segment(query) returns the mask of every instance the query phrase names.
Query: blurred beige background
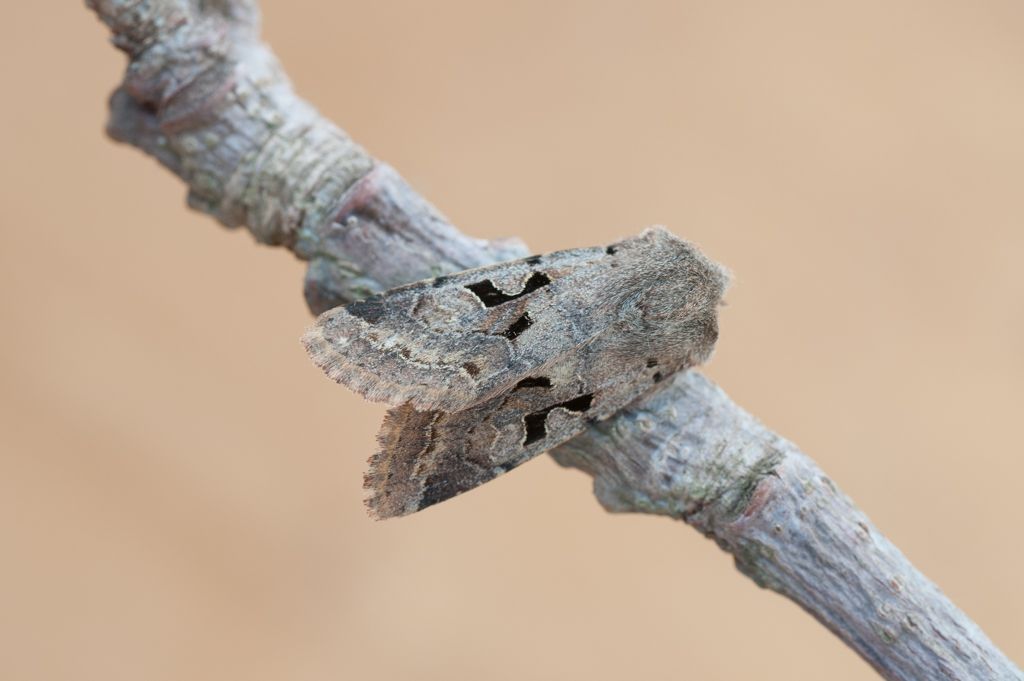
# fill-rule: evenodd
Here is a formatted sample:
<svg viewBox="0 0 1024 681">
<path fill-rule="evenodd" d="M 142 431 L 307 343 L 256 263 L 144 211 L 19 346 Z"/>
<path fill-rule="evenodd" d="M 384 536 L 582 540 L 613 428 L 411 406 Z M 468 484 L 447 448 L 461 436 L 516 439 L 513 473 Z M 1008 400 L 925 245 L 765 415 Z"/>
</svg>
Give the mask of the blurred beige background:
<svg viewBox="0 0 1024 681">
<path fill-rule="evenodd" d="M 148 158 L 104 139 L 105 98 L 122 73 L 123 59 L 82 2 L 11 3 L 0 26 L 2 224 L 0 334 L 0 676 L 6 679 L 385 680 L 420 679 L 873 679 L 871 670 L 795 606 L 738 575 L 727 556 L 691 529 L 663 518 L 606 515 L 589 492 L 588 479 L 542 458 L 472 493 L 408 519 L 372 523 L 362 510 L 361 476 L 383 408 L 362 402 L 310 366 L 297 339 L 310 320 L 301 298 L 302 263 L 184 209 L 182 185 Z M 810 453 L 894 541 L 1020 664 L 1024 661 L 1024 542 L 1020 490 L 1024 469 L 1019 426 L 1024 418 L 1024 7 L 1017 0 L 942 2 L 539 2 L 266 0 L 264 30 L 303 94 L 475 236 L 522 235 L 536 251 L 602 243 L 660 222 L 698 243 L 736 273 L 710 374 L 740 403 Z"/>
</svg>

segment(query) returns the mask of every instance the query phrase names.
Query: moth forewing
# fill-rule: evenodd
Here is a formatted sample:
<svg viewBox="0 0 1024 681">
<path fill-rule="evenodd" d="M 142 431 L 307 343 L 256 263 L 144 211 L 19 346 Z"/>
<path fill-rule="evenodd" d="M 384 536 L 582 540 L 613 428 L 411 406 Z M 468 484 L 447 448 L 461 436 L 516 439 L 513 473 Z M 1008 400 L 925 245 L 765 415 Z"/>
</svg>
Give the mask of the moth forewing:
<svg viewBox="0 0 1024 681">
<path fill-rule="evenodd" d="M 379 437 L 381 449 L 372 459 L 366 484 L 371 493 L 366 501 L 372 513 L 381 518 L 414 512 L 474 488 L 577 435 L 591 422 L 607 418 L 661 380 L 668 367 L 637 362 L 589 381 L 580 378 L 590 365 L 585 348 L 581 357 L 522 380 L 509 392 L 459 412 L 419 412 L 406 405 L 390 411 Z M 398 471 L 415 472 L 412 478 Z"/>
<path fill-rule="evenodd" d="M 410 403 L 420 410 L 458 411 L 501 392 L 508 381 L 514 382 L 563 352 L 570 352 L 598 332 L 608 315 L 597 313 L 608 297 L 594 294 L 590 286 L 602 267 L 602 249 L 577 249 L 471 270 L 399 288 L 322 314 L 302 339 L 315 363 L 334 379 L 370 399 L 395 404 Z"/>
</svg>

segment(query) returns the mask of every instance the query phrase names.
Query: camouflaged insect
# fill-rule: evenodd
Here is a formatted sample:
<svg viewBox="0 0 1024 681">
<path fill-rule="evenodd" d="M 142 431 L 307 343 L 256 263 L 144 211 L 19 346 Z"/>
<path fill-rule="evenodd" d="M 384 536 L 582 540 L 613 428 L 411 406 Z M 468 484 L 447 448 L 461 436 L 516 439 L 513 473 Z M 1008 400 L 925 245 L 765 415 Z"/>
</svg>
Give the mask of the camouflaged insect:
<svg viewBox="0 0 1024 681">
<path fill-rule="evenodd" d="M 322 314 L 303 339 L 312 358 L 330 377 L 370 399 L 396 405 L 385 417 L 379 436 L 380 451 L 371 458 L 366 481 L 369 511 L 379 518 L 412 513 L 477 486 L 580 433 L 588 423 L 607 418 L 673 373 L 707 360 L 717 337 L 717 310 L 728 276 L 694 247 L 659 227 L 606 247 L 574 249 L 483 267 L 404 286 Z"/>
</svg>

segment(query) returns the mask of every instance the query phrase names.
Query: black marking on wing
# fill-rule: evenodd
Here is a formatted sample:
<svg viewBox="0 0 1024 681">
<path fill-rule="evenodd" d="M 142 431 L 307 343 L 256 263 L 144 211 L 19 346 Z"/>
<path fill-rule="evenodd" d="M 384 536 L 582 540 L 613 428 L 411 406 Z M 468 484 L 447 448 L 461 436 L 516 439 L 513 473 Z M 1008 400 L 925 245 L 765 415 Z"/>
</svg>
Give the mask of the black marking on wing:
<svg viewBox="0 0 1024 681">
<path fill-rule="evenodd" d="M 489 278 L 472 284 L 465 285 L 465 287 L 475 294 L 486 307 L 493 307 L 522 297 L 551 283 L 550 277 L 541 272 L 534 272 L 526 282 L 522 291 L 515 294 L 508 294 L 498 289 Z"/>
<path fill-rule="evenodd" d="M 527 446 L 545 438 L 547 434 L 546 427 L 546 422 L 548 415 L 553 409 L 561 407 L 570 411 L 580 413 L 586 412 L 591 406 L 593 398 L 593 393 L 582 395 L 564 402 L 556 404 L 539 411 L 528 414 L 523 418 L 526 434 L 523 445 Z"/>
<path fill-rule="evenodd" d="M 473 488 L 489 479 L 479 468 L 474 466 L 464 459 L 451 459 L 445 463 L 444 470 L 429 476 L 424 482 L 423 492 L 415 510 L 420 510 L 450 498 L 462 492 Z"/>
<path fill-rule="evenodd" d="M 529 313 L 524 313 L 501 334 L 509 340 L 513 340 L 517 337 L 533 324 L 533 320 L 530 318 Z"/>
<path fill-rule="evenodd" d="M 562 403 L 555 405 L 555 407 L 561 407 L 574 412 L 585 412 L 591 407 L 593 399 L 593 393 L 588 394 L 584 394 Z"/>
<path fill-rule="evenodd" d="M 380 320 L 385 314 L 385 308 L 382 294 L 375 294 L 363 300 L 351 303 L 345 308 L 349 314 L 362 319 L 368 323 L 373 324 Z"/>
<path fill-rule="evenodd" d="M 519 381 L 514 388 L 514 390 L 535 387 L 550 388 L 552 384 L 550 378 L 543 376 L 536 377 L 528 377 Z"/>
</svg>

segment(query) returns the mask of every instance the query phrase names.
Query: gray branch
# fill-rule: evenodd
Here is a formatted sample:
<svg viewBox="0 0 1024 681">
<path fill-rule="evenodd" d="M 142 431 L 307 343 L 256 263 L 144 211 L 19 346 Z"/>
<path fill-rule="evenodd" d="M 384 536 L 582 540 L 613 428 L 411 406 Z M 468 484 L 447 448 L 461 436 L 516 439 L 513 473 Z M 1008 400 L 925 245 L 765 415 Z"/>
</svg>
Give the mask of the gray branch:
<svg viewBox="0 0 1024 681">
<path fill-rule="evenodd" d="M 185 181 L 190 204 L 230 227 L 246 226 L 259 242 L 284 246 L 309 263 L 305 284 L 306 302 L 314 313 L 411 281 L 525 255 L 526 247 L 517 240 L 487 242 L 461 234 L 387 166 L 379 163 L 296 95 L 271 51 L 258 39 L 259 13 L 252 0 L 87 0 L 131 59 L 123 82 L 111 98 L 110 136 L 144 150 Z M 702 375 L 691 371 L 664 382 L 665 387 L 551 452 L 558 462 L 590 473 L 598 499 L 609 511 L 653 513 L 682 519 L 734 555 L 738 568 L 758 584 L 792 599 L 847 643 L 887 679 L 1024 679 L 1020 671 L 981 631 L 898 551 L 804 453 L 756 421 Z"/>
</svg>

